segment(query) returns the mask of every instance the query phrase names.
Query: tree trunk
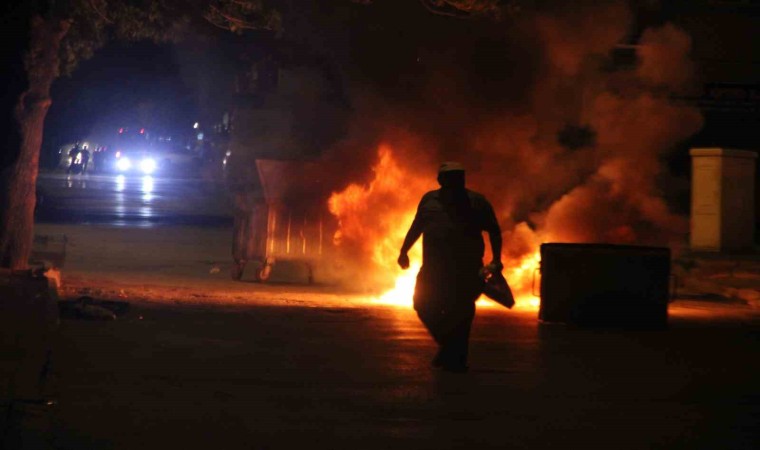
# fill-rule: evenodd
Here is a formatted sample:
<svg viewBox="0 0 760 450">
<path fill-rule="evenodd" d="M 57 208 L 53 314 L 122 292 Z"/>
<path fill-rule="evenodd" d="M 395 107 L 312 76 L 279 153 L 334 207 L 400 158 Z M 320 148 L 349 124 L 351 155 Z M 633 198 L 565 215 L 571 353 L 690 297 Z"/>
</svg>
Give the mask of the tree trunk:
<svg viewBox="0 0 760 450">
<path fill-rule="evenodd" d="M 59 72 L 59 50 L 61 41 L 69 29 L 70 22 L 59 19 L 46 19 L 38 16 L 33 18 L 31 24 L 29 49 L 25 55 L 24 64 L 28 79 L 28 87 L 19 97 L 14 112 L 14 116 L 20 135 L 20 151 L 17 159 L 8 169 L 4 177 L 0 215 L 0 267 L 14 269 L 23 269 L 27 267 L 33 240 L 34 211 L 36 200 L 36 184 L 45 118 L 51 104 L 50 89 Z"/>
</svg>

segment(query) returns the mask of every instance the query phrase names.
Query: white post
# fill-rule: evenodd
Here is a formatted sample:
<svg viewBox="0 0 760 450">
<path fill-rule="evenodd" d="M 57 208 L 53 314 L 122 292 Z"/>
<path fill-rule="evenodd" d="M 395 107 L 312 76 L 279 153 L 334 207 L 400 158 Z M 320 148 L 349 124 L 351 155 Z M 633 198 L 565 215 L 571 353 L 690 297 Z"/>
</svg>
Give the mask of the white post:
<svg viewBox="0 0 760 450">
<path fill-rule="evenodd" d="M 755 168 L 757 153 L 750 151 L 719 148 L 696 148 L 689 151 L 692 158 L 691 223 L 690 245 L 693 250 L 718 252 L 736 250 L 750 250 L 754 244 L 755 216 Z"/>
</svg>

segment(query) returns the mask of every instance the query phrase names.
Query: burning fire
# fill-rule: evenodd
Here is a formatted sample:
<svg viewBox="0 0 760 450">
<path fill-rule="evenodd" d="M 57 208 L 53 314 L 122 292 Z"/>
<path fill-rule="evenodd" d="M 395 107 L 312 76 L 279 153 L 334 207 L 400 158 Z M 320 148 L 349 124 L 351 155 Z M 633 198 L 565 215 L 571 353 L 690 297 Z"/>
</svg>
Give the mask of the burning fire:
<svg viewBox="0 0 760 450">
<path fill-rule="evenodd" d="M 336 245 L 356 247 L 356 251 L 368 256 L 373 267 L 371 271 L 380 274 L 375 280 L 376 287 L 384 287 L 384 293 L 372 297 L 372 302 L 407 307 L 411 307 L 417 274 L 421 266 L 421 242 L 417 242 L 409 252 L 410 266 L 409 270 L 402 270 L 396 262 L 403 239 L 414 218 L 418 201 L 425 192 L 436 187 L 429 178 L 404 169 L 394 157 L 390 146 L 380 146 L 378 153 L 378 163 L 373 167 L 374 177 L 367 185 L 351 184 L 341 192 L 333 193 L 329 200 L 329 210 L 338 218 L 339 230 L 334 237 Z M 538 309 L 538 298 L 532 295 L 533 284 L 538 282 L 539 255 L 537 251 L 519 260 L 505 260 L 505 275 L 516 298 L 516 307 L 522 309 Z M 479 307 L 502 307 L 482 295 L 478 302 Z"/>
<path fill-rule="evenodd" d="M 414 286 L 416 274 L 421 264 L 421 246 L 418 242 L 409 253 L 411 267 L 406 271 L 401 270 L 396 263 L 405 234 L 414 217 L 418 200 L 422 194 L 431 188 L 429 182 L 402 169 L 387 146 L 380 146 L 378 153 L 378 161 L 373 169 L 376 176 L 366 185 L 352 184 L 342 191 L 331 196 L 328 203 L 329 211 L 338 218 L 339 229 L 334 238 L 336 245 L 350 248 L 350 253 L 362 255 L 366 261 L 358 260 L 373 267 L 368 271 L 377 275 L 372 278 L 375 286 L 391 286 L 395 283 L 396 287 L 383 296 L 390 302 L 410 304 Z"/>
<path fill-rule="evenodd" d="M 372 109 L 356 116 L 356 133 L 335 151 L 357 151 L 368 136 L 372 142 L 381 137 L 395 146 L 380 146 L 372 180 L 351 185 L 331 196 L 328 206 L 339 222 L 339 250 L 351 257 L 346 269 L 355 271 L 355 281 L 386 292 L 376 298 L 377 302 L 410 305 L 416 277 L 421 262 L 419 245 L 410 252 L 411 268 L 402 272 L 397 266 L 398 251 L 423 193 L 436 188 L 433 173 L 419 172 L 413 158 L 443 158 L 458 151 L 475 169 L 479 188 L 492 202 L 503 221 L 505 274 L 520 308 L 535 309 L 539 300 L 531 294 L 538 283 L 539 249 L 541 241 L 624 244 L 681 244 L 688 232 L 688 218 L 671 211 L 662 190 L 670 188 L 662 162 L 686 139 L 701 128 L 704 121 L 697 107 L 672 100 L 693 89 L 695 69 L 690 59 L 691 39 L 686 32 L 671 24 L 643 30 L 634 67 L 622 67 L 611 58 L 629 35 L 635 15 L 624 2 L 584 2 L 576 8 L 549 8 L 514 29 L 519 33 L 510 37 L 536 46 L 532 64 L 525 64 L 498 89 L 490 81 L 481 87 L 472 82 L 470 66 L 457 66 L 449 73 L 444 65 L 431 65 L 437 72 L 424 86 L 430 101 L 396 111 L 392 101 L 366 102 Z M 526 54 L 523 46 L 504 47 L 506 68 Z M 431 96 L 467 84 L 471 89 L 466 95 L 448 96 L 444 104 Z"/>
</svg>

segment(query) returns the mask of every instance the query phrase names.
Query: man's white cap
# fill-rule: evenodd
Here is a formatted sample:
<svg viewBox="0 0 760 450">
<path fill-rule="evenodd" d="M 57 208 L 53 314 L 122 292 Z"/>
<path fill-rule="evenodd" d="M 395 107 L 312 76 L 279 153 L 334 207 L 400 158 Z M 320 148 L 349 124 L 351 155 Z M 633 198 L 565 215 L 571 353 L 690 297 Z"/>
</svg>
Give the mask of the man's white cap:
<svg viewBox="0 0 760 450">
<path fill-rule="evenodd" d="M 440 173 L 456 171 L 465 171 L 463 165 L 458 162 L 451 161 L 447 161 L 442 163 L 441 164 L 438 171 L 439 175 Z"/>
</svg>

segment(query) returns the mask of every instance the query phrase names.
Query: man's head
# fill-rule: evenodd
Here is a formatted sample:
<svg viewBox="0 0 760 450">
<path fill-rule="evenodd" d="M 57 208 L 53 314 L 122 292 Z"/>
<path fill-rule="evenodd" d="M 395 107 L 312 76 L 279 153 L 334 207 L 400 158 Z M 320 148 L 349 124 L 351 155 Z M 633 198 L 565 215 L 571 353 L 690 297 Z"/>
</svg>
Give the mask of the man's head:
<svg viewBox="0 0 760 450">
<path fill-rule="evenodd" d="M 442 163 L 439 168 L 437 179 L 442 188 L 457 188 L 464 189 L 465 185 L 465 173 L 464 168 L 459 162 L 448 161 Z"/>
</svg>

